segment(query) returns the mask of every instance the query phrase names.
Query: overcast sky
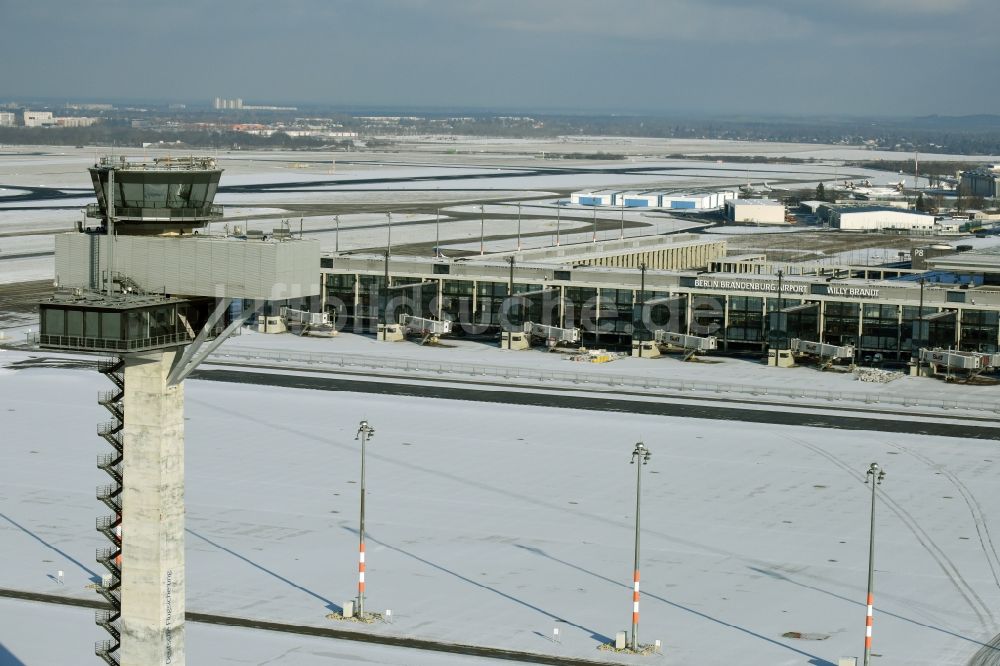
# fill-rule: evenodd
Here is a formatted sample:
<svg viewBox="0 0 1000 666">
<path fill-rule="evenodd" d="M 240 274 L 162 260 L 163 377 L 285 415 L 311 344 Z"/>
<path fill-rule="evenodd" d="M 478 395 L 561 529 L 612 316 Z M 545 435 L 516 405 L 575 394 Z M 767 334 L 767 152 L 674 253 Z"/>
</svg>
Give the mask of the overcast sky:
<svg viewBox="0 0 1000 666">
<path fill-rule="evenodd" d="M 889 115 L 994 113 L 1000 111 L 1000 0 L 268 0 L 0 0 L 0 40 L 5 56 L 0 72 L 0 101 L 44 97 L 70 100 L 103 98 L 208 101 L 215 97 L 241 97 L 248 103 L 311 102 L 360 106 L 471 108 L 504 111 L 678 112 Z"/>
</svg>

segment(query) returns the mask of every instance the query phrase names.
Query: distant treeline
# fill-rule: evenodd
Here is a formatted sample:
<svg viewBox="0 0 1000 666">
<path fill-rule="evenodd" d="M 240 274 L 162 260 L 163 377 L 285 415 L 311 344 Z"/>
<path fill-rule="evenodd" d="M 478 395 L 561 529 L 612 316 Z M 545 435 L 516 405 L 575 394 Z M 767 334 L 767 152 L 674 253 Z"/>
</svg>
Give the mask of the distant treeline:
<svg viewBox="0 0 1000 666">
<path fill-rule="evenodd" d="M 821 161 L 817 158 L 800 158 L 764 156 L 756 155 L 688 155 L 681 153 L 674 153 L 666 156 L 670 159 L 696 159 L 706 161 L 723 161 L 731 163 L 776 164 L 798 164 L 813 163 Z"/>
<path fill-rule="evenodd" d="M 589 153 L 581 153 L 577 152 L 571 153 L 559 153 L 545 152 L 545 158 L 560 159 L 598 160 L 623 160 L 627 157 L 622 154 L 601 152 Z"/>
<path fill-rule="evenodd" d="M 987 116 L 966 124 L 957 119 L 952 122 L 931 123 L 915 119 L 866 121 L 862 120 L 783 119 L 763 120 L 715 120 L 652 118 L 546 118 L 545 129 L 556 134 L 575 134 L 672 138 L 832 144 L 850 146 L 866 146 L 873 149 L 978 155 L 1000 155 L 1000 116 Z"/>
<path fill-rule="evenodd" d="M 924 176 L 943 176 L 954 177 L 957 171 L 967 170 L 982 166 L 983 162 L 955 161 L 947 161 L 919 160 L 919 175 Z M 849 166 L 871 169 L 900 172 L 906 175 L 913 175 L 915 167 L 914 159 L 905 161 L 873 160 L 852 161 L 845 163 Z"/>
<path fill-rule="evenodd" d="M 442 120 L 428 117 L 427 122 L 411 121 L 386 131 L 407 134 L 433 131 L 466 135 L 509 137 L 537 137 L 610 136 L 830 144 L 909 152 L 990 155 L 1000 154 L 1000 115 L 887 119 L 800 118 L 788 117 L 758 119 L 637 116 L 572 116 L 546 115 L 533 117 L 530 121 L 516 122 L 500 117 L 472 117 L 441 126 Z"/>
<path fill-rule="evenodd" d="M 828 144 L 907 152 L 1000 155 L 1000 116 L 938 117 L 890 119 L 797 118 L 713 118 L 695 117 L 536 115 L 529 117 L 511 117 L 485 113 L 456 118 L 440 113 L 401 117 L 394 125 L 373 125 L 370 118 L 334 114 L 337 127 L 363 136 L 400 137 L 426 134 L 512 138 L 562 138 L 580 136 L 601 136 L 750 141 Z M 336 149 L 353 147 L 351 140 L 332 142 L 321 138 L 291 137 L 280 132 L 267 137 L 214 128 L 174 129 L 170 125 L 213 121 L 211 114 L 141 116 L 142 121 L 153 125 L 152 129 L 132 127 L 135 115 L 120 114 L 107 117 L 104 124 L 83 128 L 0 128 L 0 142 L 35 145 L 110 145 L 137 146 L 143 143 L 180 141 L 191 147 L 226 148 Z M 235 114 L 226 116 L 226 123 L 266 120 L 260 116 Z M 361 141 L 367 146 L 375 147 L 371 139 Z M 795 162 L 787 158 L 770 158 L 782 162 Z M 733 162 L 741 158 L 726 156 L 722 158 Z M 752 158 L 758 162 L 769 158 Z M 582 153 L 566 153 L 570 157 Z"/>
<path fill-rule="evenodd" d="M 309 137 L 292 137 L 279 131 L 269 136 L 261 136 L 231 131 L 201 131 L 195 130 L 161 131 L 128 127 L 95 125 L 90 127 L 12 128 L 0 128 L 0 144 L 31 145 L 98 146 L 140 147 L 144 144 L 173 144 L 179 147 L 231 149 L 288 149 L 292 150 L 345 149 L 354 147 L 352 140 L 338 141 Z"/>
</svg>

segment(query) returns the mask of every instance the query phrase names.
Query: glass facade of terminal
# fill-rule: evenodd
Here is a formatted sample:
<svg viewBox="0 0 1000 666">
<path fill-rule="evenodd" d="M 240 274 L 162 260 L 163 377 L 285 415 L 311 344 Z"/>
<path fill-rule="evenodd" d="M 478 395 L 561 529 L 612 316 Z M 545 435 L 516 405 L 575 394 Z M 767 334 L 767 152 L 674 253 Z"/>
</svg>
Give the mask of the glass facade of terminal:
<svg viewBox="0 0 1000 666">
<path fill-rule="evenodd" d="M 921 328 L 919 306 L 805 294 L 779 299 L 774 294 L 710 293 L 691 288 L 669 292 L 648 290 L 642 297 L 637 289 L 514 282 L 514 298 L 507 306 L 509 282 L 455 278 L 391 277 L 386 301 L 383 275 L 326 273 L 325 307 L 343 329 L 374 333 L 382 309 L 388 304 L 390 322 L 404 312 L 455 321 L 455 335 L 495 335 L 507 325 L 517 327 L 526 321 L 582 330 L 584 345 L 629 345 L 633 336 L 648 338 L 646 331 L 660 329 L 689 334 L 715 336 L 722 352 L 760 352 L 770 344 L 779 345 L 794 337 L 856 347 L 859 354 L 881 353 L 886 359 L 907 360 L 915 347 L 959 348 L 966 351 L 997 352 L 1000 320 L 998 309 L 976 308 L 964 304 L 926 305 Z"/>
</svg>

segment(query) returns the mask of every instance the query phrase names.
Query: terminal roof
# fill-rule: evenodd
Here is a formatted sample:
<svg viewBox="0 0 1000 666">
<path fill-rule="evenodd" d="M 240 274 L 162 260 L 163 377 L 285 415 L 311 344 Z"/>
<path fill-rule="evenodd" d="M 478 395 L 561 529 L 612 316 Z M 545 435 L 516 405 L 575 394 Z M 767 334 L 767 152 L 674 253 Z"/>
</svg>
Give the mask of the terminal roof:
<svg viewBox="0 0 1000 666">
<path fill-rule="evenodd" d="M 75 305 L 94 308 L 127 310 L 142 307 L 186 302 L 191 299 L 186 299 L 154 294 L 116 293 L 110 294 L 87 290 L 61 290 L 54 293 L 51 298 L 43 303 L 66 305 Z"/>
</svg>

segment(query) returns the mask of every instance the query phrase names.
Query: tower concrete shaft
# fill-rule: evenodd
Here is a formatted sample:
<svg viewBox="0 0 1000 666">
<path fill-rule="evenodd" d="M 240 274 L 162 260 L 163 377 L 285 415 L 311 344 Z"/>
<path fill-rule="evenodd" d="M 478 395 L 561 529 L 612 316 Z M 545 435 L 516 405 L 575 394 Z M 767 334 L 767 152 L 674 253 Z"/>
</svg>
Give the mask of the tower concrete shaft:
<svg viewBox="0 0 1000 666">
<path fill-rule="evenodd" d="M 177 351 L 163 351 L 125 356 L 125 426 L 122 555 L 122 613 L 121 666 L 181 666 L 185 665 L 184 438 L 184 403 L 183 384 L 169 385 L 167 380 Z"/>
</svg>

